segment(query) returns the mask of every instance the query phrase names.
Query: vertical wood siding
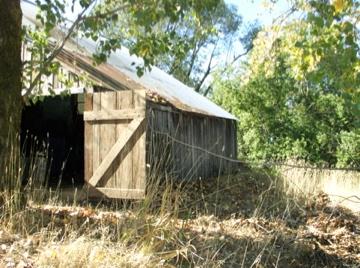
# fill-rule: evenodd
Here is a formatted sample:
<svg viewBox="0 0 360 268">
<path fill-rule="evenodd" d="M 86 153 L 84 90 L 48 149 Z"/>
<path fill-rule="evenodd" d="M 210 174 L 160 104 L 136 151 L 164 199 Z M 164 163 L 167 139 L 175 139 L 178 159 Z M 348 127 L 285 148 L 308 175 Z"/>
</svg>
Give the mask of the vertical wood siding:
<svg viewBox="0 0 360 268">
<path fill-rule="evenodd" d="M 236 166 L 231 162 L 213 155 L 214 154 L 234 159 L 237 157 L 236 126 L 236 121 L 232 120 L 200 115 L 192 113 L 186 113 L 172 108 L 147 101 L 147 115 L 148 119 L 147 132 L 147 161 L 150 165 L 150 172 L 164 175 L 165 170 L 169 176 L 181 179 L 202 178 L 207 178 L 231 171 Z"/>
</svg>

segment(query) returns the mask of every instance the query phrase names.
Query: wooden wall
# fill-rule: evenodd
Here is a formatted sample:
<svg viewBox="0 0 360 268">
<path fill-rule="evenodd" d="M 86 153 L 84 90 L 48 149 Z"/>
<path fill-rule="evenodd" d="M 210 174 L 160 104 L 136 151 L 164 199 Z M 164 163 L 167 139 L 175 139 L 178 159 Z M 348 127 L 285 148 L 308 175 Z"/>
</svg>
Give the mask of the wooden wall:
<svg viewBox="0 0 360 268">
<path fill-rule="evenodd" d="M 166 172 L 170 176 L 182 179 L 200 178 L 206 178 L 213 177 L 231 170 L 235 167 L 235 163 L 216 156 L 217 155 L 224 156 L 229 158 L 236 159 L 237 155 L 236 126 L 236 121 L 232 120 L 183 112 L 168 106 L 160 105 L 147 100 L 147 161 L 150 165 L 150 173 L 155 174 Z"/>
<path fill-rule="evenodd" d="M 85 110 L 84 114 L 85 126 L 85 180 L 92 189 L 108 197 L 115 198 L 143 198 L 145 191 L 145 182 L 146 178 L 145 169 L 145 132 L 146 128 L 145 109 L 145 91 L 132 91 L 102 92 L 85 95 Z"/>
</svg>

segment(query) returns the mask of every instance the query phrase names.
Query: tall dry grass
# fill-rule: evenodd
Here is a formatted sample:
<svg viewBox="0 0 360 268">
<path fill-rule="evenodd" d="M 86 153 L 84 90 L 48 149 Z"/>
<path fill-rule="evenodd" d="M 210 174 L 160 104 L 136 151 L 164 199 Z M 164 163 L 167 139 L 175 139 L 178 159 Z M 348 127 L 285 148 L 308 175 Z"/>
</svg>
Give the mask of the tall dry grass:
<svg viewBox="0 0 360 268">
<path fill-rule="evenodd" d="M 178 263 L 198 260 L 190 243 L 179 233 L 175 223 L 180 205 L 180 188 L 167 176 L 158 176 L 164 163 L 154 167 L 148 177 L 146 196 L 144 200 L 136 201 L 119 201 L 93 202 L 89 200 L 81 201 L 81 207 L 77 206 L 79 202 L 75 195 L 70 204 L 61 199 L 61 188 L 52 189 L 48 188 L 48 168 L 47 163 L 52 162 L 46 159 L 48 146 L 43 146 L 44 150 L 40 153 L 35 149 L 30 158 L 25 159 L 13 145 L 6 167 L 5 179 L 1 181 L 0 194 L 1 199 L 0 208 L 1 212 L 0 225 L 0 242 L 4 242 L 2 235 L 7 234 L 14 234 L 32 242 L 18 243 L 9 239 L 22 250 L 29 252 L 39 249 L 41 252 L 35 261 L 36 265 L 51 267 L 146 267 L 162 266 L 168 263 Z M 40 147 L 35 144 L 34 148 Z"/>
<path fill-rule="evenodd" d="M 312 248 L 297 242 L 296 228 L 303 223 L 307 205 L 315 200 L 318 193 L 325 191 L 340 196 L 359 195 L 359 174 L 336 171 L 322 171 L 298 169 L 282 169 L 274 170 L 254 169 L 240 170 L 239 174 L 226 175 L 207 181 L 173 181 L 171 172 L 163 172 L 164 167 L 169 163 L 170 155 L 164 154 L 162 159 L 153 164 L 149 173 L 145 200 L 136 201 L 110 201 L 95 203 L 88 200 L 78 202 L 75 195 L 71 203 L 67 203 L 60 198 L 61 189 L 50 190 L 47 186 L 47 172 L 43 165 L 47 160 L 40 154 L 35 154 L 28 161 L 27 170 L 28 178 L 24 178 L 24 163 L 14 147 L 7 165 L 7 180 L 2 181 L 1 190 L 1 210 L 0 227 L 4 232 L 20 235 L 25 242 L 18 245 L 20 250 L 34 254 L 33 264 L 42 267 L 169 267 L 177 266 L 200 267 L 280 267 L 295 261 L 301 266 L 312 253 Z M 321 257 L 318 263 L 327 263 Z M 342 199 L 341 205 L 347 200 Z"/>
</svg>

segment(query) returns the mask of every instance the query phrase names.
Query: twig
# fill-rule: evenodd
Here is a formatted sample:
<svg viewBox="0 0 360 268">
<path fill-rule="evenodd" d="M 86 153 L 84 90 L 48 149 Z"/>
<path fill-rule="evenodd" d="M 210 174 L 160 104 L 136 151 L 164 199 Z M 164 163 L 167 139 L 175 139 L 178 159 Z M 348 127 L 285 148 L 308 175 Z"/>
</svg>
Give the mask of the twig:
<svg viewBox="0 0 360 268">
<path fill-rule="evenodd" d="M 48 67 L 50 64 L 62 50 L 65 44 L 70 37 L 74 30 L 78 25 L 83 18 L 83 16 L 88 9 L 95 1 L 96 0 L 93 0 L 91 4 L 84 8 L 70 28 L 67 34 L 61 42 L 59 46 L 45 59 L 44 64 L 44 68 Z M 27 97 L 31 92 L 33 88 L 37 85 L 40 80 L 43 73 L 40 71 L 35 78 L 31 83 L 29 87 L 24 94 L 24 97 Z"/>
<path fill-rule="evenodd" d="M 44 68 L 47 68 L 50 64 L 58 55 L 62 50 L 66 43 L 80 23 L 86 19 L 97 18 L 103 18 L 126 8 L 130 6 L 130 4 L 125 4 L 107 12 L 92 16 L 84 16 L 85 12 L 91 7 L 96 0 L 92 0 L 92 1 L 88 6 L 84 8 L 72 25 L 69 29 L 67 34 L 61 42 L 57 48 L 55 48 L 53 52 L 45 59 L 44 64 Z M 40 71 L 31 83 L 29 87 L 24 94 L 24 97 L 27 97 L 38 83 L 40 80 L 43 73 Z"/>
<path fill-rule="evenodd" d="M 346 197 L 339 195 L 331 194 L 327 194 L 330 196 L 332 196 L 341 198 L 343 199 L 339 202 L 341 203 L 345 201 L 353 202 L 354 203 L 359 203 L 360 205 L 360 198 L 359 196 L 354 195 L 347 197 Z M 359 200 L 359 201 L 350 200 L 350 199 L 354 199 L 353 198 L 357 199 L 358 200 Z"/>
</svg>

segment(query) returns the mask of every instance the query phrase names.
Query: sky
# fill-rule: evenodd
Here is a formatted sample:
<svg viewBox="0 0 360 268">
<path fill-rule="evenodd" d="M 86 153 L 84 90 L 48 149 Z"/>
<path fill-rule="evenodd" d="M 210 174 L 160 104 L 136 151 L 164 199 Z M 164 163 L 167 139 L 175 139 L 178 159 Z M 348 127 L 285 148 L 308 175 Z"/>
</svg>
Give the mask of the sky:
<svg viewBox="0 0 360 268">
<path fill-rule="evenodd" d="M 230 0 L 225 0 L 226 3 L 234 5 L 238 8 L 238 12 L 243 18 L 243 22 L 242 27 L 246 28 L 247 25 L 256 21 L 262 26 L 267 26 L 272 24 L 273 20 L 277 18 L 284 13 L 290 8 L 289 1 L 290 0 Z M 244 51 L 240 42 L 237 42 L 232 50 L 224 54 L 225 58 L 219 59 L 222 61 L 226 61 L 230 60 L 240 52 L 241 53 Z M 67 17 L 68 19 L 73 20 L 77 17 L 77 15 L 81 10 L 79 6 L 75 6 L 75 13 L 71 12 L 69 4 L 66 9 Z M 68 4 L 72 2 L 71 0 L 65 0 Z M 272 1 L 277 3 L 272 3 Z"/>
<path fill-rule="evenodd" d="M 237 6 L 239 12 L 243 18 L 245 23 L 257 20 L 263 25 L 270 25 L 274 19 L 282 14 L 289 9 L 289 1 L 285 0 L 278 0 L 275 5 L 271 3 L 270 0 L 224 0 L 228 3 Z"/>
<path fill-rule="evenodd" d="M 257 20 L 260 24 L 260 25 L 264 26 L 271 25 L 274 19 L 278 17 L 290 8 L 289 0 L 276 0 L 274 5 L 270 0 L 225 0 L 226 3 L 230 4 L 235 5 L 238 9 L 239 14 L 243 17 L 243 26 L 247 26 L 247 23 L 251 23 Z M 76 10 L 75 14 L 71 14 L 70 8 L 68 6 L 67 15 L 68 13 L 68 18 L 74 20 L 76 16 L 80 9 L 78 6 L 78 10 Z"/>
<path fill-rule="evenodd" d="M 287 10 L 289 9 L 289 5 L 288 0 L 276 0 L 276 4 L 271 3 L 271 0 L 225 0 L 226 3 L 232 4 L 237 7 L 239 12 L 242 16 L 245 22 L 251 22 L 257 20 L 263 25 L 269 25 L 273 22 L 271 21 L 276 18 Z M 69 7 L 67 9 L 67 13 L 70 19 L 76 18 L 76 14 L 77 14 L 79 10 L 76 10 L 75 14 L 72 14 Z M 26 0 L 31 2 L 35 2 L 35 0 Z M 64 0 L 69 3 L 72 1 Z"/>
<path fill-rule="evenodd" d="M 242 16 L 243 20 L 242 26 L 245 31 L 247 25 L 257 21 L 260 26 L 270 26 L 274 20 L 288 11 L 290 7 L 289 0 L 280 0 L 272 1 L 276 2 L 275 4 L 268 0 L 225 0 L 225 3 L 235 5 L 238 9 L 238 13 Z M 224 53 L 224 56 L 217 59 L 221 62 L 231 62 L 235 56 L 244 52 L 243 45 L 239 42 L 235 42 L 232 49 L 226 53 Z M 217 64 L 216 62 L 213 64 Z"/>
<path fill-rule="evenodd" d="M 253 21 L 257 19 L 262 25 L 270 25 L 273 19 L 277 17 L 289 9 L 289 5 L 288 0 L 276 0 L 276 4 L 272 4 L 270 0 L 225 0 L 226 3 L 232 4 L 237 7 L 239 12 L 242 16 L 245 22 L 249 22 Z M 75 15 L 71 14 L 70 10 L 68 10 L 69 16 L 75 18 Z"/>
<path fill-rule="evenodd" d="M 276 0 L 275 4 L 271 3 L 271 0 L 225 0 L 225 2 L 231 4 L 235 5 L 238 9 L 239 13 L 242 16 L 245 23 L 250 23 L 258 19 L 261 25 L 270 25 L 275 18 L 282 14 L 289 9 L 289 0 Z M 81 7 L 76 7 L 75 13 L 70 12 L 70 7 L 68 7 L 67 12 L 68 18 L 74 20 L 76 17 Z M 69 4 L 72 1 L 66 0 Z M 34 1 L 36 0 L 29 0 Z"/>
<path fill-rule="evenodd" d="M 235 5 L 238 9 L 239 14 L 243 17 L 243 26 L 244 26 L 257 20 L 260 25 L 264 26 L 271 25 L 274 19 L 285 13 L 289 8 L 289 0 L 276 0 L 274 5 L 270 0 L 225 0 L 226 3 Z M 244 50 L 240 42 L 236 42 L 231 50 L 224 52 L 222 56 L 212 63 L 216 64 L 227 62 L 231 62 L 235 56 L 244 52 Z M 75 11 L 73 14 L 68 7 L 67 12 L 67 18 L 74 20 L 80 9 Z M 204 64 L 205 69 L 208 63 L 205 61 Z M 70 0 L 64 0 L 66 1 L 70 2 Z"/>
</svg>

